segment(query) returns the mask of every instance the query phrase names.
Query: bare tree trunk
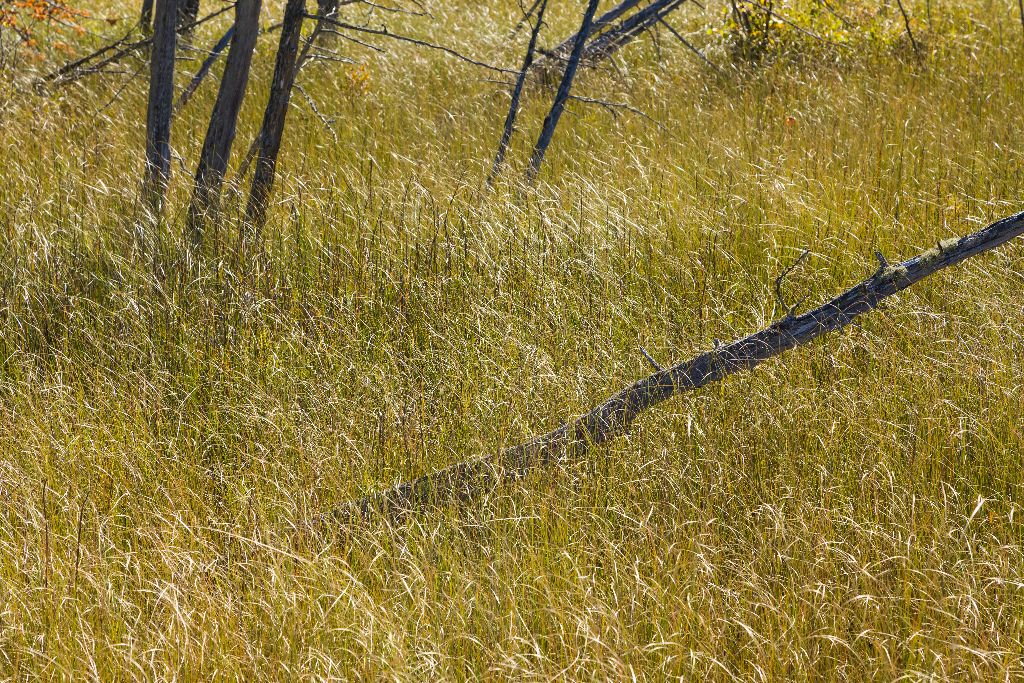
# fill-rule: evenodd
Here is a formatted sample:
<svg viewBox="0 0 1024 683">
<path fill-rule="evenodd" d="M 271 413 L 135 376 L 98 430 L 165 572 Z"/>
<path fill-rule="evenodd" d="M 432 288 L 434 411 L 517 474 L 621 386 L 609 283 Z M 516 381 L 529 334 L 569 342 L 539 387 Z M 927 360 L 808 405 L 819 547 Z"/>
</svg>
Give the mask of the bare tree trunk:
<svg viewBox="0 0 1024 683">
<path fill-rule="evenodd" d="M 200 7 L 200 0 L 179 0 L 178 21 L 178 31 L 181 33 L 191 33 L 193 26 L 198 18 Z"/>
<path fill-rule="evenodd" d="M 255 162 L 255 168 L 246 211 L 246 218 L 249 228 L 249 239 L 254 243 L 258 243 L 266 218 L 267 203 L 274 183 L 277 159 L 280 148 L 291 93 L 294 83 L 302 23 L 305 13 L 305 0 L 287 0 L 270 94 L 258 138 L 259 148 Z"/>
<path fill-rule="evenodd" d="M 351 502 L 320 518 L 321 523 L 348 523 L 377 514 L 390 521 L 399 521 L 403 516 L 436 506 L 464 502 L 480 497 L 503 483 L 514 481 L 543 466 L 585 456 L 592 445 L 599 445 L 625 433 L 643 412 L 683 391 L 695 390 L 739 372 L 751 370 L 767 360 L 852 323 L 859 316 L 876 309 L 882 301 L 945 268 L 996 248 L 1024 233 L 1024 211 L 998 221 L 981 230 L 959 239 L 943 240 L 933 248 L 900 264 L 890 265 L 879 254 L 880 268 L 870 277 L 817 308 L 800 315 L 791 314 L 760 331 L 667 368 L 663 368 L 625 388 L 580 417 L 570 420 L 552 432 L 495 454 L 465 461 Z"/>
<path fill-rule="evenodd" d="M 527 183 L 534 182 L 554 133 L 566 102 L 569 97 L 572 85 L 586 42 L 591 30 L 593 19 L 599 0 L 589 0 L 580 29 L 577 34 L 575 43 L 564 73 L 551 109 L 544 121 L 541 133 L 533 152 L 526 174 Z"/>
<path fill-rule="evenodd" d="M 153 216 L 157 218 L 161 215 L 163 202 L 170 176 L 170 140 L 174 82 L 174 64 L 176 49 L 176 20 L 177 0 L 157 0 L 156 7 L 153 45 L 150 69 L 150 86 L 147 113 L 146 166 L 143 187 L 143 201 Z"/>
<path fill-rule="evenodd" d="M 215 215 L 218 209 L 220 192 L 236 131 L 237 119 L 247 86 L 252 56 L 259 30 L 259 19 L 261 0 L 238 0 L 235 8 L 236 14 L 233 34 L 225 68 L 211 116 L 196 172 L 195 181 L 186 224 L 186 236 L 192 247 L 197 248 L 201 246 L 207 215 L 211 210 Z"/>
<path fill-rule="evenodd" d="M 154 0 L 143 0 L 141 8 L 139 24 L 144 34 L 150 34 L 152 30 Z"/>
<path fill-rule="evenodd" d="M 490 186 L 499 172 L 513 134 L 515 122 L 518 113 L 520 100 L 527 74 L 533 62 L 538 36 L 542 26 L 543 18 L 547 6 L 548 0 L 542 0 L 536 20 L 532 30 L 523 65 L 513 90 L 510 106 L 505 122 L 503 132 L 490 174 L 487 181 Z"/>
</svg>

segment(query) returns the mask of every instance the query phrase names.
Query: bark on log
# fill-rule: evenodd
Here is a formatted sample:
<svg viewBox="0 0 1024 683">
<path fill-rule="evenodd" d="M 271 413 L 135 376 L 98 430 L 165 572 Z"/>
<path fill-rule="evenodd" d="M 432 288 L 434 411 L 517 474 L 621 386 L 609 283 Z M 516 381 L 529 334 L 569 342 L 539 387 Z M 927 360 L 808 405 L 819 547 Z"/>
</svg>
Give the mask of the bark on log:
<svg viewBox="0 0 1024 683">
<path fill-rule="evenodd" d="M 522 67 L 516 81 L 512 94 L 509 110 L 504 125 L 503 131 L 492 167 L 487 180 L 488 185 L 492 185 L 499 172 L 507 152 L 514 130 L 515 122 L 519 109 L 519 104 L 528 72 L 533 62 L 536 48 L 537 39 L 543 23 L 543 17 L 549 0 L 540 0 L 542 3 L 533 27 Z"/>
<path fill-rule="evenodd" d="M 824 304 L 801 315 L 789 315 L 761 331 L 656 372 L 632 384 L 583 415 L 538 438 L 495 454 L 459 463 L 346 504 L 320 519 L 322 523 L 348 523 L 376 515 L 397 522 L 406 515 L 449 504 L 470 501 L 505 483 L 516 480 L 541 467 L 583 457 L 592 445 L 599 445 L 625 433 L 640 414 L 679 393 L 715 383 L 734 373 L 750 370 L 773 357 L 850 324 L 855 318 L 878 307 L 881 301 L 905 289 L 940 270 L 993 249 L 1024 233 L 1024 211 L 1003 219 L 965 237 L 940 241 L 935 247 L 902 263 L 890 265 L 879 255 L 880 266 L 873 275 Z"/>
<path fill-rule="evenodd" d="M 219 203 L 220 191 L 235 136 L 238 115 L 244 98 L 254 49 L 259 30 L 259 19 L 261 0 L 238 0 L 233 34 L 225 68 L 216 100 L 211 115 L 195 177 L 195 182 L 186 223 L 186 238 L 193 248 L 198 249 L 201 245 L 208 211 L 216 213 Z"/>
<path fill-rule="evenodd" d="M 146 168 L 143 185 L 143 200 L 153 217 L 159 218 L 170 175 L 170 141 L 174 80 L 174 64 L 176 48 L 176 36 L 177 0 L 158 0 L 156 6 L 154 33 L 150 70 L 150 86 L 147 111 Z"/>
<path fill-rule="evenodd" d="M 255 168 L 246 211 L 246 220 L 249 232 L 248 240 L 257 244 L 266 218 L 267 203 L 273 186 L 278 156 L 291 94 L 296 74 L 296 67 L 302 24 L 305 13 L 305 0 L 287 0 L 270 95 L 259 134 L 259 148 L 255 161 Z"/>
<path fill-rule="evenodd" d="M 589 0 L 574 46 L 550 111 L 545 118 L 540 135 L 533 151 L 526 174 L 527 183 L 533 183 L 537 175 L 562 113 L 566 102 L 569 98 L 572 85 L 587 40 L 591 32 L 593 19 L 599 0 Z"/>
</svg>

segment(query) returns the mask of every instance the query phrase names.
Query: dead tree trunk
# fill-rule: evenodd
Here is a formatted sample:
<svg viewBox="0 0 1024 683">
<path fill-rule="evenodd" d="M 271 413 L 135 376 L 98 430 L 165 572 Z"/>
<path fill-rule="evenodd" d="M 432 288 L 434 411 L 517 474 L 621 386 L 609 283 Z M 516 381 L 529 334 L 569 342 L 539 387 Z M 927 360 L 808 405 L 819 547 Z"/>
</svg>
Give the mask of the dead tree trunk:
<svg viewBox="0 0 1024 683">
<path fill-rule="evenodd" d="M 977 232 L 958 239 L 943 240 L 929 250 L 897 265 L 890 265 L 879 255 L 879 269 L 870 277 L 816 309 L 800 315 L 791 314 L 767 328 L 742 339 L 718 347 L 669 368 L 662 369 L 624 389 L 580 417 L 547 434 L 496 454 L 462 462 L 347 504 L 322 519 L 323 523 L 347 523 L 379 513 L 390 522 L 434 506 L 470 501 L 504 483 L 519 479 L 539 467 L 585 456 L 591 445 L 600 445 L 626 432 L 638 415 L 681 392 L 697 389 L 739 372 L 751 370 L 768 359 L 850 324 L 854 319 L 877 308 L 882 301 L 942 269 L 991 250 L 1024 233 L 1024 212 L 998 221 Z"/>
<path fill-rule="evenodd" d="M 589 0 L 574 46 L 550 111 L 544 121 L 541 133 L 536 144 L 527 170 L 526 177 L 528 183 L 533 183 L 539 170 L 565 105 L 569 97 L 572 85 L 586 42 L 591 30 L 593 19 L 599 0 Z"/>
<path fill-rule="evenodd" d="M 512 93 L 510 107 L 505 122 L 503 132 L 487 183 L 491 185 L 498 174 L 505 157 L 514 129 L 515 121 L 518 114 L 520 100 L 528 72 L 533 62 L 536 48 L 537 39 L 542 26 L 543 18 L 547 6 L 548 0 L 542 0 L 536 20 L 531 32 L 530 38 L 523 64 Z"/>
<path fill-rule="evenodd" d="M 246 220 L 249 227 L 249 239 L 254 243 L 258 243 L 266 217 L 267 205 L 274 181 L 277 158 L 280 148 L 291 93 L 294 83 L 302 23 L 305 13 L 305 0 L 287 0 L 270 95 L 259 134 L 259 148 L 255 161 L 255 168 L 246 211 Z"/>
<path fill-rule="evenodd" d="M 194 187 L 186 223 L 186 236 L 192 247 L 198 249 L 201 245 L 208 212 L 217 213 L 221 186 L 225 174 L 236 130 L 237 119 L 247 86 L 252 56 L 258 34 L 261 0 L 238 0 L 233 34 L 225 68 L 210 120 L 197 168 Z"/>
<path fill-rule="evenodd" d="M 157 0 L 156 7 L 153 47 L 151 56 L 150 75 L 150 86 L 147 111 L 146 168 L 143 186 L 144 203 L 154 217 L 159 218 L 170 175 L 170 139 L 174 81 L 174 64 L 176 48 L 176 34 L 175 29 L 177 0 Z"/>
</svg>

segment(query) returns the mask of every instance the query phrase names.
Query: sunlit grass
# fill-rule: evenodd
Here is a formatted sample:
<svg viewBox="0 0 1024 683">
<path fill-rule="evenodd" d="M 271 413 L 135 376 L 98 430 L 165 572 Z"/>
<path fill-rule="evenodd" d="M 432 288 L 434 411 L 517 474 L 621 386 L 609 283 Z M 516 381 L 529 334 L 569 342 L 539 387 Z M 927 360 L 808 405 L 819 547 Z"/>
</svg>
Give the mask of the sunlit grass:
<svg viewBox="0 0 1024 683">
<path fill-rule="evenodd" d="M 145 83 L 110 75 L 43 96 L 24 89 L 0 110 L 0 672 L 11 678 L 170 679 L 304 678 L 721 679 L 1014 679 L 1024 674 L 1024 565 L 1021 517 L 1024 385 L 1024 248 L 1018 243 L 926 281 L 851 329 L 655 410 L 625 439 L 561 470 L 541 473 L 465 509 L 441 511 L 402 525 L 311 533 L 306 524 L 338 502 L 548 430 L 648 371 L 639 344 L 665 364 L 764 326 L 780 315 L 773 279 L 806 248 L 812 257 L 786 280 L 787 296 L 816 303 L 872 272 L 875 248 L 895 260 L 1020 209 L 1024 188 L 1024 45 L 1013 3 L 972 3 L 973 29 L 939 43 L 922 66 L 902 52 L 851 56 L 825 66 L 787 59 L 714 77 L 669 37 L 628 50 L 616 72 L 586 74 L 578 92 L 638 107 L 655 120 L 574 102 L 562 123 L 535 191 L 518 183 L 551 93 L 532 87 L 509 162 L 493 192 L 484 186 L 508 100 L 490 74 L 408 45 L 378 55 L 342 42 L 334 47 L 367 64 L 365 91 L 339 63 L 314 65 L 299 80 L 334 131 L 295 96 L 262 261 L 239 263 L 235 219 L 247 185 L 238 183 L 198 268 L 182 268 L 181 233 L 191 177 L 215 89 L 209 82 L 176 122 L 170 212 L 150 254 L 136 247 Z M 507 66 L 517 64 L 526 36 L 511 37 L 514 3 L 428 3 L 433 17 L 397 17 L 390 24 Z M 259 125 L 276 38 L 263 38 L 235 152 L 244 151 Z M 547 44 L 571 30 L 579 8 L 554 4 Z M 696 31 L 719 14 L 689 9 L 678 25 Z M 212 43 L 224 23 L 196 33 L 196 45 Z"/>
</svg>

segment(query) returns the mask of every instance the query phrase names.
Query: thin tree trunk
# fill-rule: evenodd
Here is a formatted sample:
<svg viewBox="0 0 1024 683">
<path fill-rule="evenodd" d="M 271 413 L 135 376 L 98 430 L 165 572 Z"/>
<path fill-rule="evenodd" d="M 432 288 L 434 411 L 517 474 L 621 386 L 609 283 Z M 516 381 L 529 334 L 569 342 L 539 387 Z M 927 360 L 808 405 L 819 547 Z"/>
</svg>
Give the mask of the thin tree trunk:
<svg viewBox="0 0 1024 683">
<path fill-rule="evenodd" d="M 514 130 L 515 121 L 519 110 L 519 104 L 528 71 L 533 63 L 537 40 L 542 24 L 548 0 L 542 0 L 536 20 L 532 30 L 523 65 L 513 90 L 510 106 L 505 122 L 503 132 L 490 174 L 487 181 L 490 186 L 498 174 L 507 152 Z"/>
<path fill-rule="evenodd" d="M 158 219 L 161 214 L 163 202 L 170 176 L 170 140 L 174 82 L 174 64 L 176 49 L 176 27 L 177 0 L 157 0 L 156 6 L 153 44 L 150 71 L 150 86 L 147 111 L 146 165 L 143 187 L 143 199 L 152 216 Z"/>
<path fill-rule="evenodd" d="M 398 521 L 407 514 L 423 511 L 431 507 L 474 500 L 503 483 L 514 481 L 543 466 L 583 457 L 592 445 L 600 445 L 627 432 L 634 420 L 647 410 L 681 392 L 697 389 L 739 372 L 751 370 L 771 358 L 850 324 L 854 319 L 877 308 L 882 301 L 942 269 L 991 250 L 1024 234 L 1024 212 L 998 221 L 977 232 L 958 239 L 944 240 L 928 251 L 893 266 L 880 257 L 880 268 L 870 277 L 821 306 L 802 315 L 790 315 L 763 330 L 668 368 L 660 369 L 619 392 L 577 419 L 570 420 L 552 432 L 496 454 L 462 462 L 351 502 L 320 519 L 324 523 L 339 522 L 344 524 L 377 514 L 390 521 Z"/>
<path fill-rule="evenodd" d="M 1020 17 L 1022 26 L 1022 30 L 1024 30 L 1024 0 L 1018 0 L 1019 10 Z"/>
<path fill-rule="evenodd" d="M 551 109 L 544 121 L 541 133 L 535 146 L 526 175 L 527 182 L 532 184 L 541 166 L 547 149 L 550 143 L 566 102 L 569 97 L 572 85 L 586 42 L 591 30 L 593 18 L 600 0 L 589 0 L 576 40 Z"/>
<path fill-rule="evenodd" d="M 208 212 L 217 213 L 220 192 L 236 131 L 237 119 L 246 90 L 254 46 L 258 35 L 261 0 L 238 0 L 233 36 L 219 90 L 211 115 L 195 177 L 195 182 L 186 224 L 186 235 L 192 247 L 197 248 L 201 245 Z"/>
<path fill-rule="evenodd" d="M 144 34 L 149 34 L 152 30 L 154 0 L 142 0 L 139 24 Z"/>
<path fill-rule="evenodd" d="M 271 90 L 258 139 L 259 148 L 255 161 L 255 168 L 245 216 L 249 227 L 249 238 L 254 244 L 258 243 L 266 218 L 267 205 L 274 182 L 277 158 L 280 148 L 291 93 L 294 83 L 302 23 L 305 13 L 305 0 L 288 0 L 285 10 Z"/>
</svg>

